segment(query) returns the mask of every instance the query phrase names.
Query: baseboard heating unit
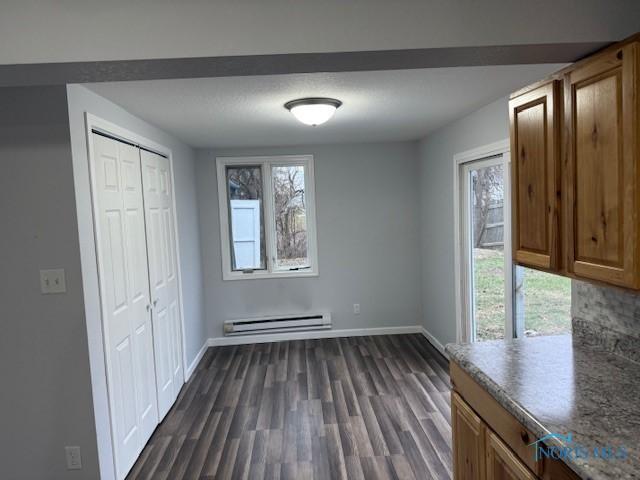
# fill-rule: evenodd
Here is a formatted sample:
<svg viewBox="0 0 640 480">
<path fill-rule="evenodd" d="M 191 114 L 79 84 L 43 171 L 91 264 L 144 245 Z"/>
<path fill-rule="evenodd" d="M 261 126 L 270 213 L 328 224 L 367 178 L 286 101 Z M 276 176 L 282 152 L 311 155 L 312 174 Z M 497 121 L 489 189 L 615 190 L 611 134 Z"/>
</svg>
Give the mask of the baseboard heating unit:
<svg viewBox="0 0 640 480">
<path fill-rule="evenodd" d="M 274 316 L 268 316 L 252 318 L 232 320 L 228 320 L 224 322 L 224 332 L 225 336 L 249 335 L 261 334 L 290 332 L 331 329 L 332 325 L 330 313 L 321 313 L 317 314 L 282 315 Z"/>
</svg>

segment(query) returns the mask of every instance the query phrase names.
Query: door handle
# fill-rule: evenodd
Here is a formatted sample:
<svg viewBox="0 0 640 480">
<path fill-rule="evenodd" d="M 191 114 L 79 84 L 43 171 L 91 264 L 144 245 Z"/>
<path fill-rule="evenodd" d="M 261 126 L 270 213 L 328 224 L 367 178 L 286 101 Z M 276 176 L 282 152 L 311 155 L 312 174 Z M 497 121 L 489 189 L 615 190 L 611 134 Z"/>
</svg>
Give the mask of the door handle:
<svg viewBox="0 0 640 480">
<path fill-rule="evenodd" d="M 148 313 L 151 309 L 151 306 L 152 305 L 148 304 L 146 306 L 146 310 Z"/>
<path fill-rule="evenodd" d="M 155 299 L 153 302 L 153 306 L 156 307 L 158 302 L 158 299 Z"/>
</svg>

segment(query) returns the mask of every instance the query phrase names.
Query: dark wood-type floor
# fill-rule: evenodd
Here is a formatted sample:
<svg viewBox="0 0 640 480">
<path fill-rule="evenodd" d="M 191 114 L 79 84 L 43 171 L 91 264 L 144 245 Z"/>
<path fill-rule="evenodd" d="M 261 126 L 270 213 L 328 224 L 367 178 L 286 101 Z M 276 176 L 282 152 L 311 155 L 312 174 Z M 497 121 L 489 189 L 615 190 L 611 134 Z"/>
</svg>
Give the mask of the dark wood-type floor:
<svg viewBox="0 0 640 480">
<path fill-rule="evenodd" d="M 326 479 L 447 479 L 451 478 L 450 388 L 447 362 L 422 336 L 418 334 L 295 341 L 209 348 L 189 382 L 184 386 L 175 405 L 155 432 L 129 475 L 128 479 Z"/>
</svg>

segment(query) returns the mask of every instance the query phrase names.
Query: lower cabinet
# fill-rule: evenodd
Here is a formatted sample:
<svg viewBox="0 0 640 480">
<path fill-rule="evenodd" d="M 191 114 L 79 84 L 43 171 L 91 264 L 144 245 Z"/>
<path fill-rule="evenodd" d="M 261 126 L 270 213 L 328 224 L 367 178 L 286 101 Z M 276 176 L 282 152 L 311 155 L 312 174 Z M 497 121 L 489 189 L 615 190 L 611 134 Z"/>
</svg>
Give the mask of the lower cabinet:
<svg viewBox="0 0 640 480">
<path fill-rule="evenodd" d="M 482 421 L 464 401 L 456 393 L 452 391 L 451 404 L 452 427 L 453 433 L 453 457 L 454 477 L 459 480 L 481 480 L 485 478 L 484 458 L 485 454 L 485 427 Z"/>
<path fill-rule="evenodd" d="M 536 480 L 537 477 L 531 472 L 493 432 L 487 429 L 485 438 L 486 460 L 486 478 L 498 480 Z"/>
<path fill-rule="evenodd" d="M 479 385 L 455 363 L 451 362 L 450 369 L 452 382 L 454 389 L 451 394 L 451 413 L 453 461 L 454 480 L 576 480 L 580 478 L 562 462 L 554 460 L 545 462 L 534 459 L 534 452 L 530 444 L 535 441 L 535 436 L 522 425 Z"/>
<path fill-rule="evenodd" d="M 453 441 L 454 479 L 459 480 L 536 480 L 536 476 L 532 474 L 524 464 L 517 458 L 497 435 L 491 431 L 483 421 L 473 411 L 470 407 L 457 393 L 453 392 L 451 403 Z"/>
</svg>

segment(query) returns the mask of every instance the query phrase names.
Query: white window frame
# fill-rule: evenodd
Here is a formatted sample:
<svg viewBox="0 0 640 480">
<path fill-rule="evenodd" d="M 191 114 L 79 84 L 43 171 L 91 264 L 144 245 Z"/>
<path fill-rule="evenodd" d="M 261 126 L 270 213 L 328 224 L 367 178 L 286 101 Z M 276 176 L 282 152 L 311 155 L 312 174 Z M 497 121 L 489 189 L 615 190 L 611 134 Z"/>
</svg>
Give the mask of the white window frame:
<svg viewBox="0 0 640 480">
<path fill-rule="evenodd" d="M 453 162 L 454 246 L 454 259 L 456 322 L 456 342 L 470 342 L 475 341 L 475 334 L 473 322 L 473 308 L 471 304 L 473 292 L 473 273 L 470 268 L 470 258 L 471 252 L 466 242 L 469 238 L 468 227 L 471 221 L 466 210 L 460 207 L 469 204 L 468 194 L 469 188 L 467 181 L 468 170 L 467 166 L 472 165 L 476 168 L 481 167 L 484 160 L 496 156 L 502 156 L 504 187 L 504 248 L 505 296 L 505 339 L 518 337 L 519 327 L 515 324 L 514 307 L 514 265 L 512 259 L 511 232 L 511 169 L 510 146 L 509 139 L 500 141 L 463 152 L 454 155 Z M 495 163 L 494 159 L 488 163 Z"/>
<path fill-rule="evenodd" d="M 216 157 L 221 244 L 222 268 L 223 280 L 238 280 L 276 278 L 313 277 L 319 275 L 318 268 L 315 190 L 314 159 L 312 155 L 283 155 L 279 156 Z M 226 179 L 226 167 L 231 165 L 261 165 L 262 171 L 266 262 L 266 269 L 262 270 L 244 271 L 234 271 L 231 267 L 231 250 L 229 224 L 229 209 Z M 305 193 L 307 237 L 307 250 L 309 261 L 309 268 L 302 270 L 275 269 L 276 240 L 275 221 L 273 213 L 272 166 L 303 165 L 305 169 Z"/>
</svg>

